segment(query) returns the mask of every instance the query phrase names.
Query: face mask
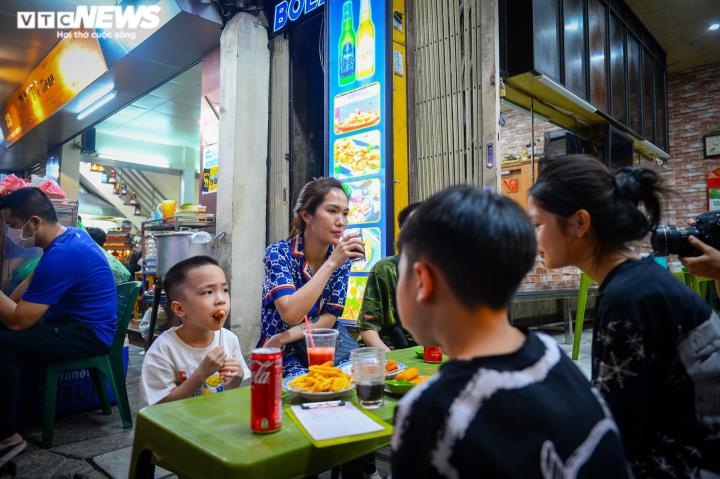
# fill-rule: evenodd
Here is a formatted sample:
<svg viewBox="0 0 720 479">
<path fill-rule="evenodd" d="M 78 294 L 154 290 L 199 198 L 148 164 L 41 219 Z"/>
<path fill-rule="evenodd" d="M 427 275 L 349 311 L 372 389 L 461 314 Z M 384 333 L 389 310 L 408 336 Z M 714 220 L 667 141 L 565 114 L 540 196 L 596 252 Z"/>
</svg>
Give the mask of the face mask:
<svg viewBox="0 0 720 479">
<path fill-rule="evenodd" d="M 28 220 L 21 228 L 17 229 L 8 227 L 7 235 L 8 239 L 9 239 L 19 247 L 30 248 L 35 246 L 35 238 L 37 230 L 30 237 L 26 238 L 23 235 L 24 228 L 29 224 L 31 220 Z"/>
</svg>

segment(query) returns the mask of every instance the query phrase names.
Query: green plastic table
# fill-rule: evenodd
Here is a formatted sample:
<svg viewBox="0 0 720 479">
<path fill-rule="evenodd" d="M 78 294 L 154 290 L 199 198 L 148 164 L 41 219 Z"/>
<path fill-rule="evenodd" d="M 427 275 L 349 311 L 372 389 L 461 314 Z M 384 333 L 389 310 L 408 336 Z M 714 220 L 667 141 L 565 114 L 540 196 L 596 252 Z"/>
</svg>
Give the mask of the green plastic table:
<svg viewBox="0 0 720 479">
<path fill-rule="evenodd" d="M 267 479 L 305 477 L 360 458 L 389 444 L 389 437 L 373 438 L 317 449 L 291 419 L 284 413 L 282 430 L 269 434 L 253 434 L 250 428 L 250 387 L 244 387 L 214 395 L 177 401 L 142 409 L 137 416 L 129 478 L 152 478 L 156 464 L 174 472 L 181 477 L 202 478 L 220 478 L 235 477 Z M 387 357 L 399 360 L 408 367 L 416 367 L 424 374 L 434 374 L 439 365 L 426 363 L 415 357 L 414 347 L 389 353 Z M 386 395 L 383 407 L 370 411 L 373 416 L 392 424 L 397 398 Z M 285 408 L 302 401 L 292 394 L 285 401 Z M 352 390 L 343 397 L 356 403 L 356 393 Z"/>
</svg>

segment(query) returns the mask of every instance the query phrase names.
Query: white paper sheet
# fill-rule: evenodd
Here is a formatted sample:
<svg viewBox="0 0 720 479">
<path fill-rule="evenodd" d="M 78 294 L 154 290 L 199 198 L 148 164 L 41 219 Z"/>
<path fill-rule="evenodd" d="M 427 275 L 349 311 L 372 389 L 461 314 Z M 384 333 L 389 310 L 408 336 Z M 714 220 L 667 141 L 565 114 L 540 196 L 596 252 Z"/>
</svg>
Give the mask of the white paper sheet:
<svg viewBox="0 0 720 479">
<path fill-rule="evenodd" d="M 317 441 L 331 439 L 348 436 L 364 434 L 383 430 L 382 426 L 357 409 L 352 403 L 346 402 L 343 406 L 323 407 L 311 409 L 304 409 L 298 405 L 291 406 L 293 412 L 309 434 Z"/>
</svg>

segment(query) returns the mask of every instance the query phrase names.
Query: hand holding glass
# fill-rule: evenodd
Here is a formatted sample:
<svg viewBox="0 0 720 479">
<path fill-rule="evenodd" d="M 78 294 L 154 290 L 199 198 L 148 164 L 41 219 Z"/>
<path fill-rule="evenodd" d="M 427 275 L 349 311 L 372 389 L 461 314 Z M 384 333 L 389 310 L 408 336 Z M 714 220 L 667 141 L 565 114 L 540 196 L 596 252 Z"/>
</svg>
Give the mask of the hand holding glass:
<svg viewBox="0 0 720 479">
<path fill-rule="evenodd" d="M 342 236 L 344 242 L 351 238 L 355 235 L 359 238 L 362 243 L 363 241 L 363 232 L 361 228 L 351 228 L 344 231 Z M 351 262 L 364 261 L 366 260 L 365 255 L 364 246 L 363 242 L 362 256 L 350 259 Z"/>
</svg>

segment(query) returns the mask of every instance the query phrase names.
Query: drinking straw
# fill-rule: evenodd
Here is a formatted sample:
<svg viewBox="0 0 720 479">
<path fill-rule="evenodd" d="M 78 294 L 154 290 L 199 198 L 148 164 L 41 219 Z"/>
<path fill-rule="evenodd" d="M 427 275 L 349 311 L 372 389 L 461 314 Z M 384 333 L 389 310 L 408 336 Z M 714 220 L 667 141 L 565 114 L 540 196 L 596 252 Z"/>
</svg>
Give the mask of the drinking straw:
<svg viewBox="0 0 720 479">
<path fill-rule="evenodd" d="M 303 318 L 306 324 L 306 328 L 309 334 L 311 348 L 316 348 L 313 337 L 311 333 L 311 327 L 307 316 L 306 314 Z"/>
</svg>

